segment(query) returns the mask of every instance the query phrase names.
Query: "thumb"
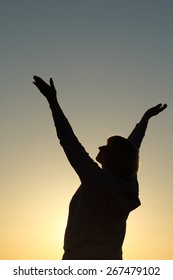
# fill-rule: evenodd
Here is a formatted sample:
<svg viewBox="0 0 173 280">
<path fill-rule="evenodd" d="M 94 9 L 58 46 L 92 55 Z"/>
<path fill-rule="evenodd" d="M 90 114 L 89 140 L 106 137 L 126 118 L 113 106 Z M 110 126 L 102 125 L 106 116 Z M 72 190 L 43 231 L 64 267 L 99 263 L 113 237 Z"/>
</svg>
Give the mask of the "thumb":
<svg viewBox="0 0 173 280">
<path fill-rule="evenodd" d="M 50 78 L 50 86 L 54 89 L 55 93 L 56 91 L 53 80 L 54 79 Z"/>
</svg>

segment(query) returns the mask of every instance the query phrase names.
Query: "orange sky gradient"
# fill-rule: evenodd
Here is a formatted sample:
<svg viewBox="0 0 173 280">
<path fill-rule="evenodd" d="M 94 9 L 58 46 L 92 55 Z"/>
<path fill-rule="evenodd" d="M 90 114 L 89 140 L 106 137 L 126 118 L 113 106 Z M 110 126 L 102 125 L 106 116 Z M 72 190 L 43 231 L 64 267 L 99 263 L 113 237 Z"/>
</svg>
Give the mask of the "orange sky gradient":
<svg viewBox="0 0 173 280">
<path fill-rule="evenodd" d="M 68 213 L 68 207 L 70 200 L 80 183 L 78 178 L 66 159 L 57 139 L 49 107 L 32 83 L 32 75 L 38 75 L 47 81 L 52 76 L 58 91 L 59 101 L 77 136 L 93 159 L 97 155 L 99 146 L 105 144 L 108 137 L 115 134 L 127 137 L 146 109 L 159 103 L 167 103 L 168 107 L 163 113 L 151 120 L 140 153 L 140 169 L 139 174 L 141 206 L 130 214 L 127 225 L 127 232 L 123 247 L 124 259 L 173 259 L 173 224 L 172 220 L 173 208 L 172 162 L 173 156 L 172 142 L 173 134 L 171 122 L 173 120 L 172 67 L 173 58 L 172 51 L 173 46 L 172 31 L 173 22 L 172 13 L 173 3 L 169 1 L 126 1 L 97 1 L 61 1 L 24 1 L 2 2 L 0 14 L 0 18 L 2 30 L 1 35 L 0 101 L 1 149 L 0 200 L 0 259 L 28 259 L 61 259 L 63 252 L 63 239 Z"/>
</svg>

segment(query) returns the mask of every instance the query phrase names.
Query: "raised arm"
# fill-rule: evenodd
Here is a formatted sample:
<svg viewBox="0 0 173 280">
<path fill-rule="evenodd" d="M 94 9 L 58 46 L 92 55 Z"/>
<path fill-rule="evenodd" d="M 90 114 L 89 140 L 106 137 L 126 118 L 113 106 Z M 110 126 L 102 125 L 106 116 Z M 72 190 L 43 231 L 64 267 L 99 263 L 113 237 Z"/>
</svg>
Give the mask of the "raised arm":
<svg viewBox="0 0 173 280">
<path fill-rule="evenodd" d="M 40 77 L 34 76 L 34 82 L 33 82 L 40 91 L 46 98 L 48 102 L 51 109 L 56 129 L 57 135 L 68 159 L 70 163 L 77 173 L 82 181 L 86 179 L 89 180 L 89 178 L 94 178 L 94 175 L 99 168 L 97 164 L 90 158 L 88 154 L 78 140 L 73 131 L 72 128 L 64 114 L 57 100 L 57 95 L 55 87 L 52 79 L 50 79 L 50 85 L 43 81 Z"/>
<path fill-rule="evenodd" d="M 162 111 L 166 109 L 167 105 L 167 104 L 162 105 L 161 103 L 151 108 L 146 111 L 141 119 L 141 121 L 136 125 L 134 129 L 129 136 L 128 139 L 139 149 L 141 145 L 143 139 L 145 135 L 146 130 L 148 125 L 149 120 L 153 117 L 157 115 L 162 112 Z"/>
</svg>

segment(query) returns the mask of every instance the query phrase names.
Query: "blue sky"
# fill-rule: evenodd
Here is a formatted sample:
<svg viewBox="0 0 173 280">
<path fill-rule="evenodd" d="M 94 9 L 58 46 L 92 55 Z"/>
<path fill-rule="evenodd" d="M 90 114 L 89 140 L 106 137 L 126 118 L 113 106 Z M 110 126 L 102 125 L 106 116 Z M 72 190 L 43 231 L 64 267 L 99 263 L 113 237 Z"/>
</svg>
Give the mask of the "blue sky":
<svg viewBox="0 0 173 280">
<path fill-rule="evenodd" d="M 141 166 L 139 177 L 141 184 L 141 195 L 142 205 L 140 210 L 130 218 L 129 231 L 125 245 L 126 258 L 141 258 L 147 255 L 146 248 L 140 249 L 140 245 L 146 237 L 154 240 L 157 233 L 159 240 L 167 238 L 167 245 L 158 247 L 157 239 L 150 247 L 149 258 L 171 258 L 173 254 L 169 246 L 173 230 L 172 219 L 172 156 L 172 140 L 173 134 L 171 126 L 173 101 L 172 92 L 173 39 L 172 32 L 173 20 L 172 16 L 173 2 L 156 0 L 89 1 L 52 1 L 14 0 L 16 1 L 1 1 L 0 18 L 1 34 L 0 101 L 1 147 L 2 147 L 1 192 L 0 200 L 2 228 L 2 244 L 10 244 L 9 249 L 2 251 L 1 258 L 52 258 L 61 257 L 64 231 L 68 209 L 69 200 L 79 184 L 79 180 L 69 165 L 57 141 L 48 106 L 32 83 L 33 74 L 39 75 L 47 80 L 52 76 L 58 91 L 59 100 L 77 135 L 90 154 L 94 158 L 98 150 L 98 146 L 102 145 L 111 134 L 128 135 L 147 108 L 161 102 L 168 104 L 168 109 L 150 123 L 141 152 Z M 22 248 L 14 253 L 12 239 L 13 234 L 20 241 L 22 236 L 26 236 L 21 243 Z M 34 244 L 29 254 L 24 253 L 29 239 Z M 133 238 L 135 229 L 139 227 L 141 222 L 141 236 Z M 136 240 L 137 245 L 134 253 L 129 249 Z M 45 243 L 50 244 L 51 249 L 41 249 Z M 44 230 L 48 228 L 39 242 L 39 236 Z M 65 213 L 62 218 L 60 213 Z"/>
</svg>

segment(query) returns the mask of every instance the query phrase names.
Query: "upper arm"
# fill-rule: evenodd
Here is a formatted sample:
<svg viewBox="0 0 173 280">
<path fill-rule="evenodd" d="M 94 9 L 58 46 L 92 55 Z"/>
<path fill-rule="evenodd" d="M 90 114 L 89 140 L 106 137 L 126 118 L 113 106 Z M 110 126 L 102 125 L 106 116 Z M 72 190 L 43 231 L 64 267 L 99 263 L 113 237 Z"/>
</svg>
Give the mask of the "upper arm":
<svg viewBox="0 0 173 280">
<path fill-rule="evenodd" d="M 67 157 L 70 163 L 82 181 L 87 180 L 94 180 L 94 179 L 97 175 L 100 169 L 98 165 L 91 159 L 89 155 L 85 150 L 74 133 L 72 128 L 68 120 L 65 116 L 58 103 L 56 103 L 51 106 L 54 122 L 56 129 L 57 135 L 60 141 L 61 146 L 62 146 Z"/>
<path fill-rule="evenodd" d="M 64 145 L 66 144 L 61 141 L 60 142 L 69 161 L 71 165 L 74 169 L 78 175 L 81 181 L 81 182 L 88 181 L 92 181 L 96 178 L 98 173 L 100 172 L 100 168 L 96 162 L 91 158 L 79 141 L 75 140 L 74 143 L 72 140 L 70 144 L 71 145 Z"/>
</svg>

